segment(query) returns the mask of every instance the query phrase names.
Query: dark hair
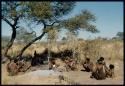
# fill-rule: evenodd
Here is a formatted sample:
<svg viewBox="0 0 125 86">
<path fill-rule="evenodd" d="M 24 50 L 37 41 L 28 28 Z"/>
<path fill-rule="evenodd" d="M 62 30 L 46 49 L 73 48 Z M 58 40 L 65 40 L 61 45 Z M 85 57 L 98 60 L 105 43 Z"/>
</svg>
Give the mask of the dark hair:
<svg viewBox="0 0 125 86">
<path fill-rule="evenodd" d="M 110 69 L 114 69 L 114 65 L 112 64 L 110 64 L 109 67 Z"/>
<path fill-rule="evenodd" d="M 36 51 L 35 49 L 34 55 L 36 55 Z"/>
<path fill-rule="evenodd" d="M 100 57 L 100 60 L 103 61 L 104 59 L 104 57 Z"/>
<path fill-rule="evenodd" d="M 16 59 L 14 59 L 14 63 L 15 63 L 19 60 Z"/>
<path fill-rule="evenodd" d="M 86 58 L 87 61 L 90 61 L 90 58 Z"/>
<path fill-rule="evenodd" d="M 97 61 L 98 64 L 103 64 L 103 62 L 104 58 L 102 57 L 100 57 Z"/>
</svg>

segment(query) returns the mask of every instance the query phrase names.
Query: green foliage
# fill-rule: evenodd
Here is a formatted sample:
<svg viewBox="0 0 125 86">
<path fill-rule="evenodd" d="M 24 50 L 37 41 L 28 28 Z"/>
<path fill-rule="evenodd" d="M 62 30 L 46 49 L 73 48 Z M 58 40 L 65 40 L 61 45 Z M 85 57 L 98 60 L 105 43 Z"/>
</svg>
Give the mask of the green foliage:
<svg viewBox="0 0 125 86">
<path fill-rule="evenodd" d="M 26 8 L 24 6 L 22 2 L 14 2 L 16 1 L 10 2 L 11 1 L 4 2 L 3 0 L 2 5 L 2 16 L 10 21 L 10 22 L 15 21 L 15 19 L 19 17 L 21 20 L 22 16 L 23 18 L 26 11 Z"/>
<path fill-rule="evenodd" d="M 85 10 L 83 11 L 79 14 L 74 17 L 71 18 L 66 20 L 62 23 L 65 23 L 63 24 L 65 28 L 69 30 L 74 33 L 77 33 L 78 30 L 84 30 L 94 33 L 99 32 L 96 28 L 96 26 L 92 25 L 91 22 L 95 22 L 96 19 L 94 15 L 92 14 L 90 14 L 92 13 L 87 10 Z"/>
<path fill-rule="evenodd" d="M 66 15 L 70 13 L 73 9 L 75 5 L 75 2 L 53 2 L 52 5 L 53 15 L 58 18 L 64 16 L 62 15 Z"/>
<path fill-rule="evenodd" d="M 65 20 L 62 19 L 62 17 L 69 14 L 73 9 L 75 5 L 75 2 L 52 2 L 43 1 L 39 2 L 3 2 L 2 5 L 2 16 L 6 17 L 7 18 L 15 21 L 15 18 L 18 18 L 23 19 L 27 21 L 31 22 L 31 24 L 35 24 L 33 23 L 39 24 L 44 26 L 42 30 L 43 30 L 43 34 L 42 32 L 40 36 L 39 36 L 32 40 L 32 37 L 33 39 L 35 34 L 27 34 L 26 35 L 27 31 L 25 28 L 21 29 L 20 27 L 18 32 L 17 30 L 17 36 L 16 40 L 19 41 L 23 41 L 24 43 L 30 42 L 21 50 L 21 52 L 24 52 L 26 48 L 27 48 L 34 42 L 40 39 L 44 36 L 45 33 L 47 33 L 48 37 L 48 39 L 55 40 L 57 39 L 57 32 L 61 31 L 59 30 L 63 28 L 65 28 L 66 29 L 75 35 L 79 34 L 78 33 L 78 30 L 85 30 L 94 33 L 99 32 L 96 27 L 96 26 L 92 24 L 96 20 L 95 16 L 90 12 L 91 11 L 85 10 L 71 18 L 69 18 Z M 15 24 L 19 23 L 19 21 L 18 20 Z M 23 27 L 21 23 L 19 26 L 22 27 Z M 57 24 L 55 26 L 55 23 L 59 23 Z M 31 40 L 33 41 L 29 41 L 31 42 L 28 41 Z M 74 42 L 73 45 L 75 44 Z M 20 16 L 22 17 L 19 17 Z"/>
<path fill-rule="evenodd" d="M 118 32 L 116 35 L 118 38 L 123 39 L 123 32 Z"/>
<path fill-rule="evenodd" d="M 58 31 L 59 33 L 58 29 L 54 28 L 56 27 L 50 27 L 52 28 L 48 31 L 47 35 L 47 39 L 49 39 L 51 41 L 56 41 L 58 37 Z"/>
<path fill-rule="evenodd" d="M 65 15 L 70 14 L 73 9 L 75 5 L 75 2 L 52 2 L 46 1 L 42 1 L 40 2 L 11 2 L 13 3 L 9 2 L 3 2 L 2 5 L 2 15 L 4 15 L 6 17 L 12 18 L 12 19 L 17 17 L 18 15 L 22 15 L 23 17 L 23 19 L 28 20 L 31 22 L 37 22 L 37 24 L 41 24 L 45 25 L 52 24 L 54 22 L 61 21 L 57 23 L 60 23 L 62 26 L 60 28 L 66 27 L 65 28 L 72 32 L 77 33 L 78 30 L 85 30 L 93 33 L 98 32 L 98 31 L 94 25 L 90 23 L 92 22 L 95 22 L 96 18 L 95 17 L 90 11 L 86 10 L 82 11 L 77 15 L 73 17 L 66 20 L 62 20 L 61 17 L 63 17 Z"/>
<path fill-rule="evenodd" d="M 51 18 L 52 16 L 51 6 L 50 3 L 52 2 L 29 2 L 28 6 L 29 8 L 29 16 L 30 14 L 29 18 L 30 17 L 37 21 L 46 19 L 46 20 Z"/>
<path fill-rule="evenodd" d="M 28 15 L 27 17 L 32 20 L 38 23 L 39 24 L 43 23 L 45 26 L 45 24 L 49 24 L 55 22 L 57 20 L 59 20 L 59 18 L 65 15 L 70 13 L 73 8 L 75 3 L 73 2 L 51 2 L 47 1 L 49 2 L 45 1 L 41 1 L 43 2 L 27 2 L 27 6 L 29 10 L 28 11 Z"/>
<path fill-rule="evenodd" d="M 123 36 L 123 32 L 117 32 L 116 36 L 111 38 L 113 39 L 111 40 L 116 40 L 114 41 L 118 40 L 116 41 L 120 40 L 123 40 L 124 39 Z"/>
</svg>

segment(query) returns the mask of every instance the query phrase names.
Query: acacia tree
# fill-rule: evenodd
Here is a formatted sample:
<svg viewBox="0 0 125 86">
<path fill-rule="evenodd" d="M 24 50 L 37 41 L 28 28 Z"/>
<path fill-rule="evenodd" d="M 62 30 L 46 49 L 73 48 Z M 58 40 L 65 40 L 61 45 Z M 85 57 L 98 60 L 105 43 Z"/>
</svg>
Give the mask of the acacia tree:
<svg viewBox="0 0 125 86">
<path fill-rule="evenodd" d="M 92 33 L 96 33 L 100 31 L 97 29 L 96 30 L 96 26 L 91 24 L 91 22 L 95 22 L 96 18 L 95 17 L 91 12 L 87 10 L 82 10 L 84 11 L 80 11 L 82 12 L 73 17 L 66 20 L 65 22 L 65 19 L 63 24 L 66 29 L 70 31 L 70 33 L 67 33 L 71 36 L 75 36 L 73 37 L 71 38 L 72 37 L 67 37 L 71 39 L 70 40 L 71 43 L 68 45 L 72 46 L 74 52 L 78 50 L 75 50 L 75 47 L 77 47 L 77 40 L 75 38 L 76 35 L 77 36 L 79 30 L 85 30 Z"/>
<path fill-rule="evenodd" d="M 96 18 L 90 11 L 86 10 L 82 10 L 81 13 L 78 14 L 73 17 L 66 20 L 64 20 L 63 24 L 66 29 L 73 33 L 77 35 L 79 30 L 85 30 L 92 33 L 96 33 L 100 31 L 96 28 L 96 26 L 91 23 L 96 21 Z"/>
<path fill-rule="evenodd" d="M 29 13 L 28 17 L 31 21 L 32 19 L 32 22 L 37 22 L 37 24 L 43 25 L 42 31 L 41 35 L 37 37 L 32 40 L 25 46 L 24 47 L 21 51 L 17 57 L 18 57 L 22 56 L 23 52 L 34 42 L 40 39 L 50 30 L 52 29 L 47 27 L 55 26 L 59 26 L 59 24 L 61 21 L 61 19 L 60 18 L 65 15 L 69 13 L 73 8 L 75 3 L 73 2 L 29 2 L 28 5 L 30 13 Z"/>
<path fill-rule="evenodd" d="M 7 58 L 11 57 L 7 55 L 9 49 L 13 44 L 14 41 L 16 37 L 16 29 L 20 27 L 18 25 L 21 18 L 22 18 L 24 13 L 23 14 L 24 10 L 23 8 L 21 9 L 18 8 L 21 6 L 21 2 L 2 2 L 2 14 L 1 19 L 7 23 L 12 29 L 12 33 L 11 38 L 6 47 L 5 50 L 4 56 L 9 57 Z"/>
<path fill-rule="evenodd" d="M 123 39 L 123 34 L 124 36 L 123 32 L 119 32 L 115 35 L 120 39 Z"/>
<path fill-rule="evenodd" d="M 63 28 L 67 29 L 67 30 L 75 33 L 78 34 L 78 30 L 84 30 L 89 31 L 95 33 L 93 32 L 98 32 L 98 31 L 94 25 L 90 23 L 95 21 L 95 16 L 91 14 L 92 13 L 86 10 L 83 11 L 79 14 L 71 18 L 70 18 L 63 20 L 62 17 L 69 14 L 73 9 L 75 5 L 75 2 L 47 2 L 43 1 L 45 2 L 24 2 L 24 3 L 18 6 L 22 6 L 17 9 L 22 9 L 23 7 L 27 10 L 21 13 L 24 14 L 25 19 L 31 22 L 31 24 L 34 24 L 35 23 L 40 25 L 43 26 L 42 30 L 40 35 L 32 40 L 25 46 L 24 47 L 17 56 L 18 57 L 20 58 L 25 50 L 33 43 L 38 40 L 42 38 L 47 33 L 48 33 L 49 29 L 50 30 L 52 29 L 47 27 L 55 26 L 59 28 L 56 29 L 65 29 Z M 15 12 L 18 12 L 18 10 L 15 10 Z M 20 2 L 16 2 L 14 3 L 18 3 Z M 11 13 L 9 12 L 8 12 L 6 13 Z M 11 15 L 10 17 L 12 17 Z"/>
</svg>

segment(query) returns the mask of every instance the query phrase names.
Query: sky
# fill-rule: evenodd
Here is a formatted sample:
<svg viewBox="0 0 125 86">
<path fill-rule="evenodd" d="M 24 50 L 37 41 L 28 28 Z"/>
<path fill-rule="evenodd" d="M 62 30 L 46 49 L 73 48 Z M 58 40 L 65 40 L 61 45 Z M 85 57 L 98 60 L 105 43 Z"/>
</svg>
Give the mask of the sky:
<svg viewBox="0 0 125 86">
<path fill-rule="evenodd" d="M 77 2 L 75 7 L 73 11 L 67 16 L 64 17 L 67 18 L 68 18 L 73 16 L 79 13 L 81 12 L 79 11 L 86 9 L 92 12 L 96 17 L 97 18 L 96 23 L 93 24 L 96 25 L 97 29 L 101 32 L 99 33 L 94 34 L 89 32 L 83 31 L 79 31 L 78 38 L 88 39 L 89 38 L 93 38 L 91 39 L 98 37 L 103 37 L 110 38 L 114 37 L 117 33 L 118 32 L 123 32 L 123 18 L 124 20 L 123 15 L 123 2 L 96 2 L 97 1 L 93 2 L 89 2 L 85 1 L 87 2 Z M 2 36 L 10 36 L 11 34 L 11 29 L 9 25 L 2 21 Z M 66 36 L 65 33 L 65 29 L 64 32 L 63 30 L 59 36 L 60 39 L 65 36 Z M 39 36 L 41 32 L 38 30 L 42 27 L 38 27 L 37 26 L 36 31 L 38 34 L 37 36 Z M 45 38 L 41 39 L 44 40 L 44 39 Z"/>
</svg>

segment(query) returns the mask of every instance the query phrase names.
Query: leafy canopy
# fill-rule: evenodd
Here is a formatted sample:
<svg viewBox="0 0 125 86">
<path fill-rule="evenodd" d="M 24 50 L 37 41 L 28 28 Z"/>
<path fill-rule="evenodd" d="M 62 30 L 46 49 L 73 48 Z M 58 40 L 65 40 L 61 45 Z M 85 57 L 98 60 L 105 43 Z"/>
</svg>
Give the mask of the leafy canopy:
<svg viewBox="0 0 125 86">
<path fill-rule="evenodd" d="M 76 32 L 81 29 L 81 30 L 85 30 L 93 33 L 99 32 L 96 28 L 96 26 L 95 26 L 90 23 L 95 22 L 96 18 L 95 17 L 91 12 L 87 10 L 83 10 L 81 13 L 75 16 L 64 21 L 64 27 L 74 33 L 78 33 Z"/>
</svg>

